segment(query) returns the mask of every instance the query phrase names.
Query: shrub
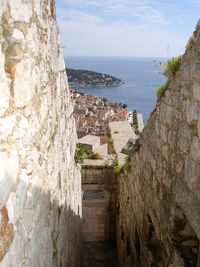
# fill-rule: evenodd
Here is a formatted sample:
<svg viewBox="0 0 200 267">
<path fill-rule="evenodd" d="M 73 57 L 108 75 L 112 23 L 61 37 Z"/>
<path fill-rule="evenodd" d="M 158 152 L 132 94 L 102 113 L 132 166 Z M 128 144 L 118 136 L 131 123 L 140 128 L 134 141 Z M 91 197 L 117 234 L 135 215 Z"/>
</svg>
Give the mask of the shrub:
<svg viewBox="0 0 200 267">
<path fill-rule="evenodd" d="M 113 145 L 114 140 L 112 139 L 114 138 L 110 138 L 108 141 L 109 146 L 110 145 Z"/>
<path fill-rule="evenodd" d="M 162 71 L 162 75 L 163 74 L 170 80 L 174 78 L 176 74 L 180 69 L 182 58 L 182 56 L 176 56 L 178 57 L 173 57 L 170 59 L 169 59 L 167 63 L 159 62 L 155 62 L 157 67 Z"/>
<path fill-rule="evenodd" d="M 91 154 L 87 156 L 87 159 L 91 159 L 96 160 L 102 159 L 102 158 L 99 153 L 96 153 L 92 152 Z"/>
<path fill-rule="evenodd" d="M 125 159 L 124 170 L 126 170 L 128 172 L 132 171 L 131 170 L 131 161 L 130 156 L 127 155 Z"/>
<path fill-rule="evenodd" d="M 177 56 L 179 57 L 173 57 L 169 60 L 168 61 L 165 67 L 163 74 L 170 80 L 174 78 L 176 74 L 180 69 L 182 58 L 182 56 Z"/>
<path fill-rule="evenodd" d="M 112 165 L 118 166 L 118 159 L 119 158 L 115 157 L 112 162 L 114 164 Z"/>
<path fill-rule="evenodd" d="M 120 165 L 122 166 L 117 166 L 114 170 L 114 171 L 116 175 L 120 175 L 123 171 L 124 169 L 124 165 Z"/>
<path fill-rule="evenodd" d="M 110 148 L 112 153 L 115 154 L 116 154 L 116 151 L 114 146 L 114 142 L 113 138 L 111 138 L 108 140 L 108 144 Z"/>
<path fill-rule="evenodd" d="M 131 161 L 131 159 L 129 155 L 126 155 L 125 160 L 126 163 L 130 163 Z"/>
<path fill-rule="evenodd" d="M 84 144 L 79 144 L 79 142 L 76 146 L 75 154 L 74 158 L 76 163 L 82 164 L 84 160 L 85 159 L 92 153 L 84 147 L 86 146 L 82 145 Z"/>
<path fill-rule="evenodd" d="M 165 85 L 163 85 L 159 87 L 156 92 L 158 100 L 159 99 L 165 94 L 165 93 L 167 89 L 167 86 Z"/>
<path fill-rule="evenodd" d="M 135 132 L 136 135 L 139 135 L 140 133 L 138 129 L 136 129 Z"/>
<path fill-rule="evenodd" d="M 168 78 L 168 82 L 167 80 L 166 85 L 163 85 L 158 88 L 156 93 L 157 95 L 157 99 L 160 99 L 165 93 L 168 88 L 168 85 L 171 79 L 172 80 L 174 78 L 179 71 L 180 69 L 182 58 L 182 56 L 177 56 L 179 57 L 172 57 L 166 64 L 162 62 L 156 63 L 157 66 L 161 69 L 163 74 Z"/>
<path fill-rule="evenodd" d="M 117 165 L 114 170 L 114 171 L 116 175 L 120 175 L 122 172 L 127 171 L 125 172 L 130 172 L 131 170 L 131 161 L 130 156 L 127 155 L 125 159 L 125 163 L 122 165 Z M 118 161 L 117 162 L 118 164 Z"/>
</svg>

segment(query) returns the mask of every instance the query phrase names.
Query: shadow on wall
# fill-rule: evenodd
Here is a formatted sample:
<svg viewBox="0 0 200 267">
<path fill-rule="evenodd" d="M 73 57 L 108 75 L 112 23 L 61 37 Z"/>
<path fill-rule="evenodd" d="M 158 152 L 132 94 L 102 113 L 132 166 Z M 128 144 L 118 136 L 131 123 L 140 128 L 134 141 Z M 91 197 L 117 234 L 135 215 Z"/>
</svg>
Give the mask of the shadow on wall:
<svg viewBox="0 0 200 267">
<path fill-rule="evenodd" d="M 76 211 L 72 210 L 66 196 L 66 192 L 62 196 L 62 190 L 50 193 L 49 189 L 46 193 L 45 190 L 32 184 L 25 185 L 23 186 L 24 181 L 20 181 L 15 192 L 14 191 L 10 193 L 8 201 L 0 210 L 0 266 L 13 266 L 17 267 L 26 266 L 31 266 L 35 267 L 42 266 L 75 266 L 79 267 L 81 260 L 81 222 L 81 208 L 76 206 Z M 34 183 L 34 179 L 30 181 Z"/>
<path fill-rule="evenodd" d="M 200 256 L 198 256 L 199 252 L 199 241 L 197 236 L 192 227 L 188 221 L 185 215 L 181 209 L 178 205 L 176 205 L 175 212 L 174 224 L 173 235 L 172 241 L 175 248 L 175 254 L 174 259 L 175 265 L 181 265 L 191 267 L 196 267 L 200 266 Z"/>
</svg>

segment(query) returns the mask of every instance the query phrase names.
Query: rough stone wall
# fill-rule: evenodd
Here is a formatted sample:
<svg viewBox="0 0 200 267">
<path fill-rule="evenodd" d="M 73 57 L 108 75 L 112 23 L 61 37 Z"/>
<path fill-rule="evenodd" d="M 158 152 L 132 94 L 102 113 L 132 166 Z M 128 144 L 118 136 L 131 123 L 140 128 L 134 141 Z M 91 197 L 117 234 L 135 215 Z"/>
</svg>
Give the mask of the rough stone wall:
<svg viewBox="0 0 200 267">
<path fill-rule="evenodd" d="M 170 267 L 200 266 L 199 246 L 200 232 L 200 110 L 200 28 L 198 24 L 197 27 L 187 46 L 185 54 L 183 57 L 181 68 L 174 79 L 169 83 L 169 88 L 166 93 L 158 103 L 154 111 L 153 111 L 141 137 L 141 146 L 139 151 L 135 153 L 131 159 L 131 172 L 127 175 L 121 175 L 118 180 L 118 215 L 117 220 L 118 224 L 117 228 L 118 248 L 120 266 L 142 266 L 146 267 L 153 266 Z"/>
<path fill-rule="evenodd" d="M 7 267 L 13 266 L 17 267 L 28 266 L 34 267 L 53 266 L 79 266 L 81 237 L 80 230 L 81 202 L 81 181 L 79 173 L 74 164 L 74 151 L 76 139 L 75 126 L 72 114 L 72 109 L 61 48 L 58 37 L 58 29 L 55 16 L 54 0 L 5 0 L 0 2 L 0 42 L 1 46 L 0 53 L 0 266 Z"/>
</svg>

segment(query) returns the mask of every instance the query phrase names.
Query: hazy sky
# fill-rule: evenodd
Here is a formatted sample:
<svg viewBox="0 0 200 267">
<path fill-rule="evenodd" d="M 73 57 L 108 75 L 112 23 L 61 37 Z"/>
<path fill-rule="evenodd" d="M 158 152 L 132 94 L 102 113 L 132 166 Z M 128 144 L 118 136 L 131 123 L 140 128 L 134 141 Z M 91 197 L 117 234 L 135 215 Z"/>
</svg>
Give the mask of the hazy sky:
<svg viewBox="0 0 200 267">
<path fill-rule="evenodd" d="M 167 48 L 169 45 L 169 56 L 179 55 L 184 52 L 186 43 L 194 30 L 200 14 L 200 0 L 107 0 L 56 0 L 58 22 L 60 27 L 61 37 L 65 55 L 85 55 L 108 56 L 158 56 L 167 57 Z"/>
</svg>

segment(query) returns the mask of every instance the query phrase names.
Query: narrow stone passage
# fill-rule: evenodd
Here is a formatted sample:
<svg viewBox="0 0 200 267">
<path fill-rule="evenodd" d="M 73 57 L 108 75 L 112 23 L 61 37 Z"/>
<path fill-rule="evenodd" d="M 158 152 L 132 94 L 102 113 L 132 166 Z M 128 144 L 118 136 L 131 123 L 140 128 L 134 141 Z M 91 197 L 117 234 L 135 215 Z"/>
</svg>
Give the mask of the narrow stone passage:
<svg viewBox="0 0 200 267">
<path fill-rule="evenodd" d="M 105 166 L 104 162 L 91 160 L 82 166 L 82 190 L 83 194 L 82 198 L 83 220 L 83 258 L 82 267 L 117 267 L 117 255 L 115 238 L 116 232 L 115 216 L 116 212 L 116 177 L 113 170 L 113 167 L 109 166 Z"/>
<path fill-rule="evenodd" d="M 85 242 L 83 245 L 83 266 L 81 267 L 117 267 L 117 252 L 115 246 L 115 244 L 111 242 Z"/>
</svg>

